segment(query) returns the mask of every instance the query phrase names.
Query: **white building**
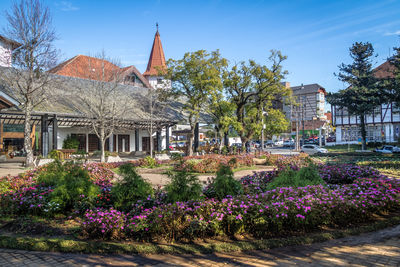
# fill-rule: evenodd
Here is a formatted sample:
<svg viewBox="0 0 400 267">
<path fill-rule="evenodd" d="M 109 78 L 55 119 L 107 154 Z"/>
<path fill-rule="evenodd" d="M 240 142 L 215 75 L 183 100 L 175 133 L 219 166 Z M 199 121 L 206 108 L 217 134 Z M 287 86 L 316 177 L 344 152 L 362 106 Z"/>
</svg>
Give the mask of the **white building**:
<svg viewBox="0 0 400 267">
<path fill-rule="evenodd" d="M 153 136 L 149 136 L 150 115 L 146 113 L 146 104 L 143 100 L 148 90 L 168 83 L 163 77 L 158 75 L 158 68 L 166 68 L 165 59 L 159 34 L 157 30 L 149 60 L 148 68 L 145 73 L 146 78 L 133 66 L 121 68 L 105 60 L 79 55 L 64 62 L 48 71 L 64 79 L 65 88 L 79 84 L 83 89 L 91 85 L 90 80 L 107 77 L 107 72 L 113 73 L 115 71 L 122 73 L 123 77 L 119 86 L 124 90 L 128 90 L 137 95 L 136 104 L 137 110 L 124 119 L 124 127 L 112 135 L 106 143 L 105 149 L 109 151 L 126 153 L 133 152 L 150 152 L 150 137 L 154 140 L 154 152 L 168 148 L 171 132 L 171 126 L 176 124 L 174 118 L 182 114 L 173 107 L 173 103 L 167 108 L 165 113 L 170 116 L 159 117 L 155 116 L 151 121 L 153 125 Z M 74 100 L 66 98 L 62 92 L 56 94 L 60 98 L 33 112 L 32 117 L 33 128 L 32 136 L 35 149 L 45 155 L 53 149 L 61 149 L 67 136 L 74 136 L 79 142 L 79 150 L 90 152 L 100 150 L 99 138 L 94 133 L 88 120 L 70 107 L 68 102 Z M 18 108 L 18 104 L 7 105 L 0 113 L 0 132 L 2 133 L 0 143 L 6 147 L 23 145 L 23 132 L 21 127 L 24 121 L 23 113 Z M 2 66 L 11 67 L 11 52 L 18 44 L 0 36 Z M 3 129 L 8 130 L 7 134 L 3 134 Z M 0 90 L 0 102 L 2 99 Z M 53 92 L 59 89 L 54 88 Z"/>
<path fill-rule="evenodd" d="M 386 103 L 377 107 L 368 114 L 365 118 L 367 137 L 367 142 L 398 142 L 400 135 L 399 133 L 400 129 L 400 109 L 393 103 Z M 349 114 L 345 108 L 340 108 L 336 106 L 331 106 L 332 118 L 332 123 L 336 128 L 336 144 L 355 143 L 361 143 L 360 118 Z M 390 62 L 386 62 L 374 69 L 375 76 L 379 78 L 384 78 L 392 75 L 393 66 L 388 63 Z"/>
<path fill-rule="evenodd" d="M 20 44 L 14 41 L 4 37 L 0 35 L 0 67 L 11 67 L 12 65 L 12 51 L 18 47 L 20 46 Z"/>
</svg>

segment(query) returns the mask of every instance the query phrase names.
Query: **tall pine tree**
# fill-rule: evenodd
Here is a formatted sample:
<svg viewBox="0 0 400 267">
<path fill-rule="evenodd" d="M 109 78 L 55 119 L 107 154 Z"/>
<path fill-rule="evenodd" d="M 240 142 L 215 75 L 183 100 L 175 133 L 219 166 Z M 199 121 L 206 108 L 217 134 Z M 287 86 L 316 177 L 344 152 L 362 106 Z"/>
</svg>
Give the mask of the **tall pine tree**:
<svg viewBox="0 0 400 267">
<path fill-rule="evenodd" d="M 338 107 L 347 109 L 349 114 L 359 117 L 362 140 L 362 149 L 366 150 L 366 133 L 365 116 L 371 113 L 373 109 L 381 104 L 384 100 L 384 95 L 378 83 L 378 79 L 373 75 L 372 62 L 372 58 L 374 55 L 374 50 L 370 42 L 363 43 L 361 42 L 356 42 L 350 49 L 350 55 L 353 60 L 353 63 L 347 65 L 343 63 L 339 66 L 340 74 L 335 74 L 339 80 L 347 83 L 349 87 L 336 93 L 329 93 L 327 99 L 330 104 Z"/>
</svg>

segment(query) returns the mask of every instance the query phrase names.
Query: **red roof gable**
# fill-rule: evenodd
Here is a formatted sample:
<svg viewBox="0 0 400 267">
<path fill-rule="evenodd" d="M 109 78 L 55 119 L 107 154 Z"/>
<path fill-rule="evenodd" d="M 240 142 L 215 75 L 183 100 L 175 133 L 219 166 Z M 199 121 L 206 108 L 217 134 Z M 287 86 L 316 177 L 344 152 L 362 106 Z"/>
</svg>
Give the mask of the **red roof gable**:
<svg viewBox="0 0 400 267">
<path fill-rule="evenodd" d="M 374 69 L 373 71 L 376 78 L 387 78 L 392 77 L 394 76 L 395 66 L 393 65 L 388 61 L 387 61 L 382 64 Z"/>
<path fill-rule="evenodd" d="M 160 37 L 158 30 L 157 31 L 154 40 L 149 60 L 146 71 L 142 74 L 145 76 L 157 76 L 159 72 L 160 69 L 166 69 L 166 63 L 164 53 L 161 42 Z"/>
<path fill-rule="evenodd" d="M 117 79 L 122 83 L 129 83 L 129 81 L 126 81 L 126 77 L 133 73 L 135 74 L 144 85 L 144 87 L 151 88 L 150 84 L 143 76 L 134 66 L 130 66 L 121 68 L 114 64 L 106 60 L 96 58 L 82 55 L 78 55 L 60 64 L 49 71 L 51 73 L 59 75 L 79 78 L 103 81 L 108 82 Z"/>
<path fill-rule="evenodd" d="M 51 73 L 57 74 L 59 75 L 80 78 L 103 81 L 107 82 L 115 80 L 116 76 L 122 73 L 121 69 L 117 66 L 109 61 L 92 57 L 82 55 L 78 55 L 60 64 L 54 68 L 48 71 Z"/>
</svg>

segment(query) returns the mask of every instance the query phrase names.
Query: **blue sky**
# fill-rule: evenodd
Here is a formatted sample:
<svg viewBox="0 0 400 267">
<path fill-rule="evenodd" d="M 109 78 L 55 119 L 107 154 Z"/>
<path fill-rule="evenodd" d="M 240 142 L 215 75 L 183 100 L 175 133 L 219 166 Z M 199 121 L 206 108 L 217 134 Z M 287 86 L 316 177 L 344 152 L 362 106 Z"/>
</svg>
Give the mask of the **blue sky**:
<svg viewBox="0 0 400 267">
<path fill-rule="evenodd" d="M 55 44 L 62 52 L 60 60 L 68 59 L 78 54 L 95 54 L 104 49 L 107 55 L 119 59 L 123 66 L 134 64 L 141 72 L 145 70 L 155 32 L 155 25 L 157 21 L 166 58 L 181 58 L 185 52 L 202 49 L 211 50 L 220 49 L 221 55 L 233 62 L 252 59 L 264 64 L 270 64 L 267 60 L 271 49 L 279 50 L 289 58 L 283 64 L 285 69 L 289 71 L 287 79 L 293 86 L 302 84 L 318 83 L 331 92 L 344 88 L 344 84 L 337 80 L 333 73 L 338 71 L 338 64 L 351 62 L 348 52 L 349 47 L 356 41 L 371 42 L 378 56 L 374 61 L 376 66 L 384 62 L 393 46 L 400 46 L 400 1 L 388 0 L 377 1 L 363 0 L 357 1 L 299 0 L 261 1 L 225 1 L 221 0 L 183 1 L 84 0 L 44 1 L 50 7 L 53 17 L 53 23 L 60 39 Z M 0 12 L 9 9 L 13 1 L 0 0 Z M 0 29 L 6 25 L 5 17 L 0 15 Z"/>
</svg>

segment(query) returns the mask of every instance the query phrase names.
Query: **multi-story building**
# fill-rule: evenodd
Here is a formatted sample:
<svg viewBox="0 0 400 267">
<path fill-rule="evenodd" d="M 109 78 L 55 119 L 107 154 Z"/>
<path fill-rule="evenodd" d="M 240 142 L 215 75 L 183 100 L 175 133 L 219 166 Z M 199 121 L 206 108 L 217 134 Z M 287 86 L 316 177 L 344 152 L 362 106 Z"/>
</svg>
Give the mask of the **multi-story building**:
<svg viewBox="0 0 400 267">
<path fill-rule="evenodd" d="M 297 127 L 300 135 L 303 135 L 303 130 L 305 136 L 315 135 L 319 134 L 319 130 L 328 122 L 325 113 L 325 100 L 326 90 L 318 84 L 313 84 L 303 85 L 290 87 L 293 93 L 293 98 L 297 104 L 291 105 L 285 105 L 283 109 L 287 117 L 291 122 L 291 131 L 294 136 Z M 288 86 L 288 82 L 284 85 Z"/>
<path fill-rule="evenodd" d="M 367 135 L 367 142 L 396 142 L 399 140 L 400 120 L 400 108 L 394 104 L 396 103 L 386 103 L 378 106 L 365 116 L 366 129 Z M 345 143 L 357 143 L 361 142 L 360 119 L 358 116 L 350 115 L 345 108 L 341 108 L 337 106 L 332 106 L 332 123 L 336 128 L 336 142 L 340 144 Z M 383 78 L 393 76 L 393 66 L 387 61 L 374 69 L 374 73 L 377 78 Z"/>
</svg>

